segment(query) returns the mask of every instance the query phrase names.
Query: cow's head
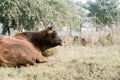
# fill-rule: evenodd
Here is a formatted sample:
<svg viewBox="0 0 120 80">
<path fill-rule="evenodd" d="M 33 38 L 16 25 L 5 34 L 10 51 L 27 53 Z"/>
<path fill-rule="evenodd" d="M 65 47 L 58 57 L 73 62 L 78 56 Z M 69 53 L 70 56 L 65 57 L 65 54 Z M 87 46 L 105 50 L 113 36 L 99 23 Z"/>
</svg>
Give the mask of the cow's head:
<svg viewBox="0 0 120 80">
<path fill-rule="evenodd" d="M 60 45 L 64 44 L 63 43 L 63 42 L 58 35 L 57 31 L 52 28 L 54 27 L 49 27 L 45 30 L 47 30 L 46 41 L 53 47 Z"/>
</svg>

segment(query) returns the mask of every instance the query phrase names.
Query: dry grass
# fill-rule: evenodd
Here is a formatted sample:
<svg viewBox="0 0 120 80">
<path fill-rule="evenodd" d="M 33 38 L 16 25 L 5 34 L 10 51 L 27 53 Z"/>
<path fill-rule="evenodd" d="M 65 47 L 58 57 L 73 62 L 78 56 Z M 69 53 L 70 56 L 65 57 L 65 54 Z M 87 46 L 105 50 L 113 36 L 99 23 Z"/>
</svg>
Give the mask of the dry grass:
<svg viewBox="0 0 120 80">
<path fill-rule="evenodd" d="M 51 62 L 46 63 L 36 64 L 35 66 L 23 67 L 19 68 L 15 68 L 1 67 L 0 70 L 0 80 L 120 80 L 120 45 L 115 45 L 109 46 L 103 47 L 105 46 L 92 46 L 94 47 L 85 46 L 87 47 L 75 45 L 68 45 L 70 46 L 58 47 L 57 46 L 58 52 L 56 55 L 49 57 L 50 61 Z"/>
<path fill-rule="evenodd" d="M 103 31 L 101 31 L 97 32 L 93 30 L 92 29 L 81 33 L 78 38 L 77 37 L 75 41 L 74 39 L 76 38 L 73 39 L 73 43 L 75 43 L 83 45 L 84 44 L 88 46 L 89 45 L 90 46 L 97 45 L 101 45 L 105 46 L 108 45 L 106 46 L 116 44 L 120 44 L 120 31 L 119 33 L 120 28 L 114 28 L 109 30 Z"/>
</svg>

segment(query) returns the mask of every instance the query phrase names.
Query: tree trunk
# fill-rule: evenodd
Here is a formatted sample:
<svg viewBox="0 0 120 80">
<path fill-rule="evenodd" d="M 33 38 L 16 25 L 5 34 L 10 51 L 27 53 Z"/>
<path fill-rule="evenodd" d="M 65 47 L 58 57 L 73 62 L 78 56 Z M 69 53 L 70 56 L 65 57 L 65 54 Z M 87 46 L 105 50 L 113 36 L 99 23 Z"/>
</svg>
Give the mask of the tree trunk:
<svg viewBox="0 0 120 80">
<path fill-rule="evenodd" d="M 9 36 L 11 35 L 10 29 L 9 27 L 7 31 Z"/>
</svg>

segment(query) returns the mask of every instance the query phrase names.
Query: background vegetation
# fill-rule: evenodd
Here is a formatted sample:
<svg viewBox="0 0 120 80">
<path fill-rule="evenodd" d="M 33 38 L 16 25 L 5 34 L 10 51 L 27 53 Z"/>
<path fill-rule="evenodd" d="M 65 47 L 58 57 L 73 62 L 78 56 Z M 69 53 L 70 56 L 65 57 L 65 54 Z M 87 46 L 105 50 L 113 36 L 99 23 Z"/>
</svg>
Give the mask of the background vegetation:
<svg viewBox="0 0 120 80">
<path fill-rule="evenodd" d="M 39 27 L 40 23 L 42 23 L 42 25 L 47 26 L 49 24 L 53 24 L 59 26 L 64 26 L 75 27 L 79 25 L 80 23 L 77 11 L 76 6 L 75 4 L 68 0 L 60 0 L 62 1 L 56 0 L 25 0 L 20 1 L 16 0 L 0 0 L 0 21 L 3 25 L 3 34 L 4 34 L 8 31 L 9 35 L 10 33 L 10 28 L 16 29 L 20 31 L 22 29 L 20 28 L 27 30 L 31 30 L 35 29 Z"/>
<path fill-rule="evenodd" d="M 83 28 L 82 24 L 86 22 L 92 22 L 92 24 L 97 24 L 93 26 L 95 27 L 97 31 L 103 29 L 107 27 L 113 27 L 113 25 L 116 25 L 116 28 L 119 24 L 120 18 L 120 13 L 119 0 L 95 0 L 94 2 L 90 0 L 86 3 L 83 3 L 79 1 L 75 2 L 74 2 L 71 0 L 60 0 L 62 1 L 56 0 L 45 0 L 47 1 L 41 0 L 34 0 L 36 1 L 28 0 L 24 0 L 20 1 L 16 0 L 0 0 L 0 23 L 2 23 L 2 27 L 3 29 L 2 34 L 6 34 L 7 31 L 10 36 L 10 28 L 12 28 L 15 30 L 22 31 L 22 29 L 35 31 L 39 28 L 43 26 L 51 25 L 55 25 L 59 27 L 64 27 L 64 26 L 81 31 L 81 28 Z"/>
</svg>

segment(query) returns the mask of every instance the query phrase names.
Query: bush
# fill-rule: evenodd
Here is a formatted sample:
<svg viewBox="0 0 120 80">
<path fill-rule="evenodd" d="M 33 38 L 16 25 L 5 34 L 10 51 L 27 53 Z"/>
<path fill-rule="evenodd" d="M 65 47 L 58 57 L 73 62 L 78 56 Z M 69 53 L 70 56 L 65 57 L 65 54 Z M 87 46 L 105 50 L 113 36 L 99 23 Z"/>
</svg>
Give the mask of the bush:
<svg viewBox="0 0 120 80">
<path fill-rule="evenodd" d="M 56 54 L 57 53 L 57 49 L 56 48 L 53 48 L 45 50 L 42 54 L 43 56 L 48 57 Z"/>
</svg>

